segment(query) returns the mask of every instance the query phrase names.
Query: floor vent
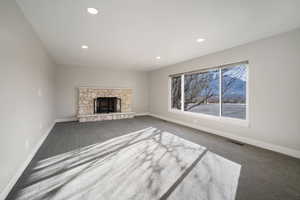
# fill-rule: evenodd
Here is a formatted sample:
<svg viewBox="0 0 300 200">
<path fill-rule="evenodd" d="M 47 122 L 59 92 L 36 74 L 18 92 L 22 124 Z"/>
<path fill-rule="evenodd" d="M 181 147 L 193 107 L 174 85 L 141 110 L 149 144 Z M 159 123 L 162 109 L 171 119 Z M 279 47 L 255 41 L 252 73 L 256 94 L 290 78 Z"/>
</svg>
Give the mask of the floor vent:
<svg viewBox="0 0 300 200">
<path fill-rule="evenodd" d="M 235 140 L 233 140 L 229 139 L 228 141 L 232 143 L 237 145 L 244 146 L 246 144 Z"/>
</svg>

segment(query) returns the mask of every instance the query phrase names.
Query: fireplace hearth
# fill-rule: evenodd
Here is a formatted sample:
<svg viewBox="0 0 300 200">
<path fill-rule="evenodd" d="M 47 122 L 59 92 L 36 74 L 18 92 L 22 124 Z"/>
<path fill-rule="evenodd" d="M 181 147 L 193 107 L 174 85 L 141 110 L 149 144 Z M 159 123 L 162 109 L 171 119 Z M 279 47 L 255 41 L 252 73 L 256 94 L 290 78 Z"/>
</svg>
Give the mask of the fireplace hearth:
<svg viewBox="0 0 300 200">
<path fill-rule="evenodd" d="M 99 97 L 94 99 L 94 112 L 95 114 L 100 113 L 112 113 L 121 112 L 121 99 L 116 97 Z"/>
</svg>

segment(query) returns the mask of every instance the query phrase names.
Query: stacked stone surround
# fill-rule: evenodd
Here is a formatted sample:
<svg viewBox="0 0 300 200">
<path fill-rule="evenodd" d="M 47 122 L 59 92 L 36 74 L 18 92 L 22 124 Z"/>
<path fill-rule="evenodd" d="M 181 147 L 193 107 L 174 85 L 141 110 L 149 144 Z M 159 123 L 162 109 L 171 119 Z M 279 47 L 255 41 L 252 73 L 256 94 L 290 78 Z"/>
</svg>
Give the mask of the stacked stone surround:
<svg viewBox="0 0 300 200">
<path fill-rule="evenodd" d="M 118 89 L 98 88 L 94 88 L 80 87 L 79 90 L 78 112 L 77 116 L 79 121 L 81 122 L 92 121 L 111 120 L 118 119 L 130 118 L 134 117 L 134 112 L 132 112 L 132 89 Z M 97 114 L 94 114 L 94 99 L 99 97 L 116 97 L 121 99 L 121 112 L 119 113 Z"/>
<path fill-rule="evenodd" d="M 101 114 L 87 115 L 78 117 L 79 122 L 87 122 L 96 121 L 111 120 L 124 119 L 128 118 L 132 118 L 136 115 L 135 114 L 134 112 L 128 112 L 126 113 L 115 113 Z"/>
</svg>

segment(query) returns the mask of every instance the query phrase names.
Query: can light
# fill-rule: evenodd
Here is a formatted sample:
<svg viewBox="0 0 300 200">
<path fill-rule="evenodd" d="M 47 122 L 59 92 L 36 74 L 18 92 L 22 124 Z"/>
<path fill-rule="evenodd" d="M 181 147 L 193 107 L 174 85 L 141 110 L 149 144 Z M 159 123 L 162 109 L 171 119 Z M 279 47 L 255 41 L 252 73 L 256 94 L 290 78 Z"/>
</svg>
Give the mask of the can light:
<svg viewBox="0 0 300 200">
<path fill-rule="evenodd" d="M 196 41 L 199 43 L 204 42 L 206 40 L 203 38 L 198 38 Z"/>
<path fill-rule="evenodd" d="M 87 12 L 93 15 L 94 15 L 98 14 L 98 10 L 95 8 L 87 8 Z"/>
</svg>

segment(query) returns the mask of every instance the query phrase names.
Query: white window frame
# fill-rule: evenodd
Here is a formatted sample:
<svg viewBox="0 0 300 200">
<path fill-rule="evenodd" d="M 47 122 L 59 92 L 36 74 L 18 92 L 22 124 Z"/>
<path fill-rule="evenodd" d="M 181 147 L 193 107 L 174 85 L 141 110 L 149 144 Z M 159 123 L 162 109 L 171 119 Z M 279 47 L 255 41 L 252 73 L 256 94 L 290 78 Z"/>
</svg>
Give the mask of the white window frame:
<svg viewBox="0 0 300 200">
<path fill-rule="evenodd" d="M 241 119 L 223 116 L 222 115 L 222 104 L 221 100 L 222 84 L 222 74 L 221 69 L 224 68 L 229 67 L 227 66 L 237 64 L 239 63 L 228 64 L 220 66 L 207 68 L 202 70 L 197 71 L 200 72 L 204 72 L 209 70 L 218 69 L 219 71 L 219 75 L 220 79 L 219 84 L 219 104 L 220 106 L 219 111 L 219 116 L 216 116 L 203 113 L 197 113 L 189 111 L 185 111 L 184 108 L 184 75 L 187 73 L 183 73 L 177 76 L 181 76 L 181 109 L 172 108 L 171 100 L 172 96 L 171 91 L 172 83 L 171 85 L 172 77 L 176 77 L 174 76 L 169 76 L 168 87 L 169 94 L 168 97 L 168 111 L 173 113 L 186 115 L 189 116 L 201 119 L 211 120 L 218 121 L 223 123 L 227 123 L 241 126 L 245 127 L 249 127 L 250 126 L 249 119 L 249 95 L 250 91 L 249 84 L 250 81 L 249 72 L 250 69 L 248 60 L 243 62 L 239 62 L 242 63 L 246 63 L 246 74 L 247 78 L 246 85 L 246 104 L 245 102 L 246 110 L 246 117 L 245 119 Z"/>
</svg>

